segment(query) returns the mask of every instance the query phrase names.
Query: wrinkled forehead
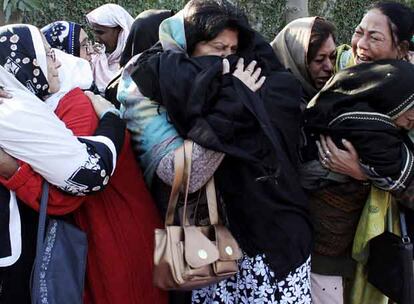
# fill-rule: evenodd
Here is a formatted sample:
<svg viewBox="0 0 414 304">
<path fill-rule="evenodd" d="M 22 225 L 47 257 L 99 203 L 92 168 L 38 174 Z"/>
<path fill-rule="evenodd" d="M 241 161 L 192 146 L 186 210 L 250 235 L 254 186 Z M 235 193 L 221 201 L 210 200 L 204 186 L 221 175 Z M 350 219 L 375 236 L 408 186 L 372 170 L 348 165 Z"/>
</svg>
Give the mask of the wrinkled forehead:
<svg viewBox="0 0 414 304">
<path fill-rule="evenodd" d="M 380 10 L 376 9 L 372 9 L 365 14 L 360 23 L 358 26 L 364 30 L 372 32 L 376 32 L 380 33 L 384 35 L 391 35 L 388 17 L 381 12 Z"/>
</svg>

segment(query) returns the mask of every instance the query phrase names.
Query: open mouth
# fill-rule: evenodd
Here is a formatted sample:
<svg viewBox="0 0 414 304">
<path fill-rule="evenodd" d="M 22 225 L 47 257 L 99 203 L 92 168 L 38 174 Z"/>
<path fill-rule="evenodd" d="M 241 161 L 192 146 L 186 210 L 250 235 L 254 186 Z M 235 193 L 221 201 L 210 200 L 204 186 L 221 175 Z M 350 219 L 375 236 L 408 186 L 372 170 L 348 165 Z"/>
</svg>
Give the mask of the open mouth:
<svg viewBox="0 0 414 304">
<path fill-rule="evenodd" d="M 328 77 L 318 77 L 316 80 L 317 83 L 319 84 L 323 84 L 323 85 L 329 80 L 331 76 L 326 76 Z"/>
<path fill-rule="evenodd" d="M 317 78 L 317 81 L 323 82 L 327 82 L 330 78 L 332 76 L 328 76 L 324 77 L 321 77 Z"/>
<path fill-rule="evenodd" d="M 372 62 L 372 61 L 371 57 L 370 57 L 363 55 L 357 55 L 356 58 L 356 60 L 355 60 L 357 64 L 362 63 L 367 63 Z"/>
</svg>

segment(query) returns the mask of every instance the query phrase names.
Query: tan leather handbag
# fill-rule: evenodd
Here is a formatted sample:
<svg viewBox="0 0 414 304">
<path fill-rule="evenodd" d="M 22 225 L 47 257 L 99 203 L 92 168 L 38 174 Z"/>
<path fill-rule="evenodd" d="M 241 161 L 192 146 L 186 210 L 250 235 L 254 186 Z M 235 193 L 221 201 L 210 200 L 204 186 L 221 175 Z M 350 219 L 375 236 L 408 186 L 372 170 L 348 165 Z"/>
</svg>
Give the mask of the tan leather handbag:
<svg viewBox="0 0 414 304">
<path fill-rule="evenodd" d="M 165 229 L 155 229 L 154 273 L 153 277 L 155 286 L 165 290 L 189 290 L 204 287 L 232 276 L 238 272 L 237 260 L 243 257 L 240 248 L 228 229 L 220 223 L 217 208 L 216 194 L 213 176 L 205 186 L 210 224 L 209 226 L 199 226 L 191 225 L 186 213 L 188 191 L 191 167 L 191 160 L 193 141 L 185 141 L 184 145 L 175 151 L 175 175 L 165 220 Z M 180 226 L 174 226 L 174 217 L 180 190 L 185 180 L 185 195 L 182 222 Z"/>
</svg>

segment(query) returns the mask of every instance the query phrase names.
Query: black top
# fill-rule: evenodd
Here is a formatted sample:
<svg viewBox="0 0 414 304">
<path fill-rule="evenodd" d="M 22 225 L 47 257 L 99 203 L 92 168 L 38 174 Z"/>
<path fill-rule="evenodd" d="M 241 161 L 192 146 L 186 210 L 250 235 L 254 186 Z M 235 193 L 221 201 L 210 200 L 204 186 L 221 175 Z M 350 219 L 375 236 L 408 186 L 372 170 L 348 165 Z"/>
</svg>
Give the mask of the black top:
<svg viewBox="0 0 414 304">
<path fill-rule="evenodd" d="M 132 25 L 123 51 L 121 56 L 120 63 L 121 67 L 125 66 L 129 59 L 138 54 L 148 49 L 154 45 L 159 39 L 159 26 L 163 20 L 172 16 L 174 12 L 170 10 L 148 10 L 139 14 L 136 18 Z"/>
<path fill-rule="evenodd" d="M 411 63 L 400 60 L 384 60 L 366 64 L 361 64 L 338 72 L 325 86 L 315 98 L 315 105 L 305 111 L 305 125 L 310 142 L 314 142 L 319 138 L 319 134 L 330 135 L 338 146 L 342 148 L 341 139 L 347 139 L 355 146 L 362 163 L 375 185 L 385 190 L 398 191 L 404 190 L 414 174 L 414 161 L 411 149 L 411 144 L 405 132 L 401 130 L 394 124 L 393 120 L 414 105 L 414 67 Z M 317 159 L 316 148 L 312 158 Z"/>
</svg>

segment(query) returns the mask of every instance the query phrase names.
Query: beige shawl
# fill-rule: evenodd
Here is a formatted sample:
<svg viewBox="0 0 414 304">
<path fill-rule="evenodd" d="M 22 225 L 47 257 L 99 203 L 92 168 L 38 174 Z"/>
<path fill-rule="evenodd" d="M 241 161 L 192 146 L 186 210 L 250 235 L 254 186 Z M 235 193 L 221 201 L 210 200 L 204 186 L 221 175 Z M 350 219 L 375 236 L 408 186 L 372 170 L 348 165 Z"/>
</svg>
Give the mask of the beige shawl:
<svg viewBox="0 0 414 304">
<path fill-rule="evenodd" d="M 317 91 L 312 82 L 307 70 L 307 55 L 311 32 L 314 22 L 317 17 L 308 17 L 304 18 L 300 18 L 293 21 L 286 25 L 278 34 L 271 43 L 272 47 L 283 66 L 291 71 L 297 79 L 301 82 L 302 86 L 307 94 L 312 98 L 317 92 Z"/>
</svg>

